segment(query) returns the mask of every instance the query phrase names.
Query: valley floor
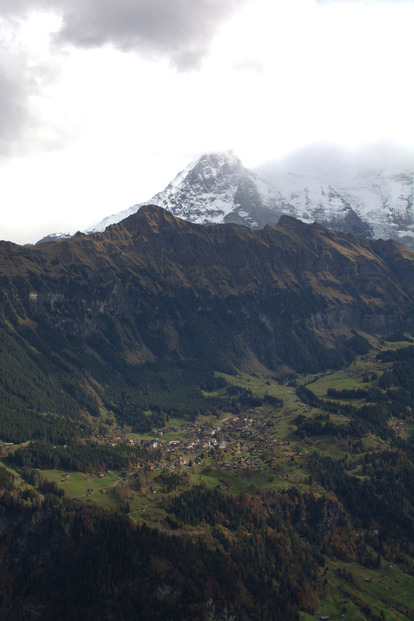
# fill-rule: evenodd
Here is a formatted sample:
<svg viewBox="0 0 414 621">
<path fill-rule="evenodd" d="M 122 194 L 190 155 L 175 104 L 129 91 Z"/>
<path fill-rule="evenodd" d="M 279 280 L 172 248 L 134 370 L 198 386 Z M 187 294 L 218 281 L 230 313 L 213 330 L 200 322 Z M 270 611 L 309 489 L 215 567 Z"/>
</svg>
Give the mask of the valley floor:
<svg viewBox="0 0 414 621">
<path fill-rule="evenodd" d="M 14 456 L 31 450 L 26 444 L 21 446 L 4 443 L 1 447 L 3 463 L 25 503 L 35 506 L 38 492 L 44 499 L 49 492 L 128 516 L 139 527 L 148 526 L 168 535 L 179 535 L 193 542 L 200 538 L 227 554 L 237 542 L 243 540 L 243 529 L 252 537 L 276 536 L 279 524 L 270 508 L 277 497 L 293 514 L 284 518 L 283 537 L 290 537 L 290 520 L 308 555 L 315 545 L 322 555 L 304 582 L 310 591 L 295 600 L 303 621 L 320 618 L 400 621 L 414 619 L 414 545 L 412 529 L 414 518 L 412 498 L 402 497 L 412 483 L 397 478 L 414 475 L 412 443 L 414 424 L 411 406 L 382 418 L 373 416 L 374 409 L 360 409 L 366 406 L 376 406 L 373 395 L 386 394 L 378 379 L 393 368 L 393 363 L 377 358 L 380 351 L 398 351 L 411 346 L 410 341 L 387 343 L 372 342 L 372 350 L 341 371 L 292 377 L 282 381 L 271 376 L 254 376 L 240 372 L 234 375 L 222 375 L 228 387 L 211 395 L 233 394 L 232 408 L 213 415 L 198 416 L 192 421 L 171 418 L 165 426 L 140 435 L 120 427 L 96 440 L 98 446 L 113 450 L 137 451 L 137 457 L 125 467 L 85 468 L 71 471 L 60 467 L 29 470 L 14 463 Z M 380 485 L 395 482 L 383 514 L 377 516 L 359 505 L 359 495 L 367 493 L 367 501 L 384 503 L 384 493 Z M 249 521 L 241 526 L 226 499 L 246 509 Z M 313 533 L 302 520 L 314 520 Z M 321 521 L 317 522 L 311 512 L 321 512 Z M 71 446 L 54 448 L 69 453 Z M 359 421 L 356 413 L 367 411 Z M 278 569 L 276 583 L 282 584 Z M 234 411 L 235 398 L 239 412 Z"/>
</svg>

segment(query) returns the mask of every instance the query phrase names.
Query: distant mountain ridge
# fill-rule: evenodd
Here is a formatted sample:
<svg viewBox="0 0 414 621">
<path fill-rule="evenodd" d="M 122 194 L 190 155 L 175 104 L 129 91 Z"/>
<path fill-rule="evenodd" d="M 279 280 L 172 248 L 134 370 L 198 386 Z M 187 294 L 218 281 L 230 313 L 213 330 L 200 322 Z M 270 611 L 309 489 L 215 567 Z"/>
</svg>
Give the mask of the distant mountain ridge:
<svg viewBox="0 0 414 621">
<path fill-rule="evenodd" d="M 198 224 L 237 223 L 256 229 L 276 224 L 282 214 L 290 215 L 307 223 L 316 222 L 328 228 L 368 238 L 394 239 L 414 248 L 413 177 L 408 172 L 363 172 L 358 176 L 349 180 L 339 189 L 315 177 L 291 174 L 292 173 L 262 176 L 246 168 L 236 156 L 228 152 L 205 154 L 177 175 L 166 188 L 147 201 L 108 217 L 86 231 L 88 233 L 100 231 L 134 213 L 144 204 L 154 204 L 163 207 L 178 217 Z"/>
<path fill-rule="evenodd" d="M 47 235 L 39 240 L 37 243 L 38 244 L 51 241 L 55 241 L 65 239 L 67 239 L 71 237 L 71 233 L 53 233 L 48 235 Z"/>
<path fill-rule="evenodd" d="M 388 171 L 367 171 L 358 175 L 339 188 L 342 194 L 362 219 L 371 223 L 375 238 L 393 239 L 413 248 L 414 244 L 414 211 L 413 206 L 414 176 L 413 172 L 405 171 L 392 170 Z"/>
</svg>

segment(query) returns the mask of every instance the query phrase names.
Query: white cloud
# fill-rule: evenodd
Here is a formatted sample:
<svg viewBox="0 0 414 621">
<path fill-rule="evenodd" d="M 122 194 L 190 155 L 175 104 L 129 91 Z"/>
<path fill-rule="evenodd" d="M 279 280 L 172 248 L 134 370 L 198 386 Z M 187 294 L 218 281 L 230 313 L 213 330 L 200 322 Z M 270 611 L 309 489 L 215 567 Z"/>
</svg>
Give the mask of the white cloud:
<svg viewBox="0 0 414 621">
<path fill-rule="evenodd" d="M 361 170 L 366 171 L 396 170 L 407 171 L 414 171 L 414 150 L 406 148 L 387 142 L 377 142 L 354 149 L 347 149 L 334 144 L 324 143 L 314 144 L 294 151 L 282 157 L 264 162 L 256 168 L 259 173 L 270 178 L 275 175 L 287 172 L 303 175 L 311 175 L 324 180 L 336 187 L 342 185 L 350 179 L 354 178 Z"/>
<path fill-rule="evenodd" d="M 202 0 L 81 0 L 0 0 L 3 23 L 3 72 L 0 76 L 3 127 L 0 136 L 4 157 L 0 201 L 10 207 L 0 233 L 20 241 L 34 241 L 38 235 L 30 232 L 34 221 L 44 220 L 42 234 L 64 228 L 75 230 L 147 198 L 160 189 L 191 159 L 205 151 L 233 149 L 248 166 L 318 143 L 335 143 L 353 152 L 366 143 L 390 142 L 407 147 L 414 145 L 413 96 L 411 85 L 413 2 L 317 2 L 313 0 Z M 17 235 L 18 219 L 24 226 Z"/>
<path fill-rule="evenodd" d="M 220 23 L 242 3 L 229 0 L 196 0 L 175 0 L 125 0 L 121 2 L 114 0 L 83 0 L 79 3 L 66 2 L 62 29 L 57 36 L 60 41 L 69 43 L 77 47 L 100 47 L 109 43 L 116 48 L 126 51 L 132 51 L 152 57 L 168 57 L 172 65 L 181 70 L 197 68 L 208 52 L 213 35 Z M 57 4 L 51 0 L 52 6 Z"/>
</svg>

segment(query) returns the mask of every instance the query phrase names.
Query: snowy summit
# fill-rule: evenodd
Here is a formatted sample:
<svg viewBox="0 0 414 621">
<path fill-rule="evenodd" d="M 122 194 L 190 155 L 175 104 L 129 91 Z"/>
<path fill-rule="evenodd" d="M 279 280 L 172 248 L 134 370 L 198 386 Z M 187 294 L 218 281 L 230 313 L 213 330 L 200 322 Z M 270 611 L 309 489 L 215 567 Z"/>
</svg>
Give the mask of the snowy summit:
<svg viewBox="0 0 414 621">
<path fill-rule="evenodd" d="M 267 174 L 266 178 L 243 166 L 242 162 L 231 152 L 205 154 L 190 164 L 171 181 L 165 189 L 144 202 L 108 217 L 86 231 L 88 233 L 103 231 L 108 226 L 118 222 L 133 214 L 144 204 L 154 204 L 164 208 L 182 219 L 203 225 L 231 222 L 257 229 L 269 225 L 276 225 L 282 214 L 290 215 L 308 223 L 316 222 L 328 228 L 365 237 L 394 239 L 414 248 L 413 175 L 407 172 L 395 171 L 362 171 L 352 178 L 337 184 L 335 188 L 328 183 L 315 177 L 289 173 Z"/>
</svg>

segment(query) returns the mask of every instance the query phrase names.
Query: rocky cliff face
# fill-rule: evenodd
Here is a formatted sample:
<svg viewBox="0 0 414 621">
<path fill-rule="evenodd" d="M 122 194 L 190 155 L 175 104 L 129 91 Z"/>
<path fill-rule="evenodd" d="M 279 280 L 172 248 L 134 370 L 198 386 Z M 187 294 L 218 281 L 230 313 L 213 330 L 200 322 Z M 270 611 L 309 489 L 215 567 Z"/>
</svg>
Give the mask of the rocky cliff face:
<svg viewBox="0 0 414 621">
<path fill-rule="evenodd" d="M 281 216 L 278 226 L 255 230 L 234 223 L 206 226 L 189 223 L 156 206 L 145 206 L 132 216 L 94 235 L 79 234 L 66 240 L 48 242 L 32 247 L 22 247 L 6 242 L 0 242 L 0 361 L 3 375 L 0 387 L 0 407 L 11 438 L 35 437 L 47 425 L 52 438 L 56 435 L 54 420 L 44 418 L 44 411 L 58 415 L 64 439 L 82 431 L 80 414 L 85 411 L 97 417 L 101 406 L 124 422 L 141 431 L 152 426 L 144 412 L 158 408 L 187 415 L 208 407 L 199 387 L 209 378 L 214 382 L 213 371 L 238 368 L 282 374 L 333 368 L 354 359 L 353 338 L 360 331 L 377 335 L 413 329 L 414 252 L 396 243 L 362 239 L 301 222 L 289 216 Z"/>
<path fill-rule="evenodd" d="M 168 210 L 176 216 L 197 224 L 212 224 L 230 222 L 247 225 L 252 228 L 262 228 L 267 224 L 276 225 L 284 208 L 286 213 L 294 213 L 293 208 L 288 205 L 284 205 L 283 198 L 271 185 L 244 167 L 239 159 L 230 153 L 218 154 L 214 153 L 204 155 L 177 175 L 165 189 L 152 197 L 147 203 L 160 206 Z M 108 217 L 87 232 L 103 231 L 109 225 L 120 221 L 136 212 L 143 205 L 135 205 L 129 209 Z"/>
<path fill-rule="evenodd" d="M 116 323 L 120 347 L 135 351 L 137 359 L 158 357 L 150 343 L 162 341 L 165 354 L 174 350 L 180 356 L 188 356 L 197 344 L 187 342 L 186 326 L 191 324 L 200 331 L 200 354 L 205 344 L 217 346 L 218 357 L 241 361 L 245 357 L 251 357 L 271 366 L 281 363 L 296 364 L 286 353 L 288 349 L 286 339 L 294 339 L 295 330 L 302 331 L 316 325 L 333 329 L 348 327 L 386 331 L 397 325 L 408 326 L 411 319 L 407 312 L 414 290 L 414 257 L 412 252 L 391 242 L 376 242 L 329 231 L 318 225 L 307 225 L 287 216 L 282 217 L 278 226 L 256 231 L 233 224 L 205 227 L 186 222 L 158 207 L 147 207 L 101 233 L 88 236 L 79 234 L 72 239 L 47 243 L 30 249 L 3 243 L 0 269 L 4 279 L 3 307 L 31 317 L 35 311 L 53 323 L 63 334 L 84 338 L 93 333 L 100 334 L 108 317 Z M 292 335 L 285 335 L 288 325 Z M 327 340 L 334 344 L 332 334 Z"/>
</svg>

